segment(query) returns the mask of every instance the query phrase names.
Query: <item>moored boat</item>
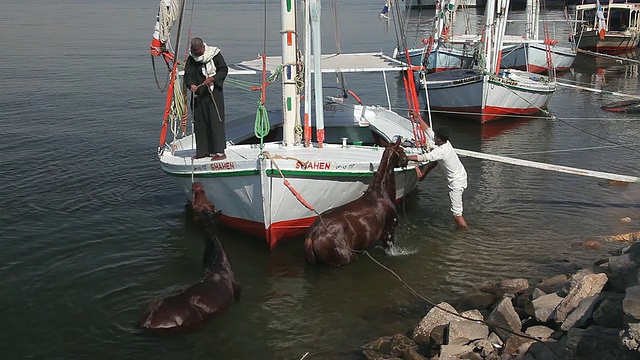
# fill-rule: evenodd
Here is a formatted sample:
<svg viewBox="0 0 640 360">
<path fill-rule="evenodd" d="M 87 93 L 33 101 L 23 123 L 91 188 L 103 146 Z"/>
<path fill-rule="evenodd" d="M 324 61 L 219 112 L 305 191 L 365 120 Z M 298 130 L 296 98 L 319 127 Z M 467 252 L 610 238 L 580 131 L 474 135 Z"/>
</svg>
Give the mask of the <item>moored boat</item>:
<svg viewBox="0 0 640 360">
<path fill-rule="evenodd" d="M 174 138 L 166 143 L 161 135 L 159 158 L 161 167 L 177 184 L 187 198 L 191 196 L 189 192 L 194 181 L 202 183 L 209 198 L 222 213 L 221 222 L 232 228 L 265 240 L 271 248 L 281 241 L 303 235 L 319 213 L 353 200 L 361 195 L 371 181 L 380 161 L 383 150 L 377 143 L 389 142 L 399 137 L 404 140 L 408 154 L 422 151 L 412 145 L 420 142 L 422 135 L 412 122 L 387 108 L 357 104 L 349 105 L 323 95 L 321 73 L 326 72 L 394 72 L 408 70 L 401 63 L 379 53 L 321 55 L 319 29 L 320 3 L 313 0 L 305 3 L 305 35 L 314 33 L 313 57 L 307 45 L 301 53 L 297 43 L 296 12 L 295 2 L 283 0 L 281 4 L 282 30 L 282 56 L 269 58 L 265 56 L 230 67 L 229 76 L 253 74 L 279 73 L 282 78 L 282 98 L 278 99 L 281 121 L 269 122 L 266 109 L 260 106 L 256 119 L 255 136 L 252 128 L 245 125 L 233 126 L 227 133 L 226 159 L 214 162 L 211 158 L 193 159 L 195 144 L 193 134 L 174 133 Z M 416 164 L 394 170 L 397 190 L 395 200 L 399 200 L 414 189 L 417 183 Z M 267 132 L 273 128 L 281 128 L 278 141 L 264 141 Z M 180 88 L 179 72 L 174 71 L 175 87 Z M 304 59 L 304 77 L 300 69 L 300 53 Z M 304 88 L 305 105 L 301 104 L 301 84 Z M 311 134 L 312 120 L 315 120 L 316 137 Z M 175 96 L 168 103 L 176 103 L 181 96 Z M 364 145 L 353 145 L 358 138 Z M 267 84 L 263 82 L 261 86 L 263 94 Z M 182 119 L 165 119 L 172 123 Z"/>
<path fill-rule="evenodd" d="M 601 5 L 599 0 L 596 3 L 576 5 L 575 12 L 575 25 L 573 37 L 575 38 L 578 48 L 597 52 L 610 53 L 624 52 L 637 47 L 640 39 L 640 3 L 632 3 L 628 2 L 620 3 L 611 1 L 607 4 Z"/>
</svg>

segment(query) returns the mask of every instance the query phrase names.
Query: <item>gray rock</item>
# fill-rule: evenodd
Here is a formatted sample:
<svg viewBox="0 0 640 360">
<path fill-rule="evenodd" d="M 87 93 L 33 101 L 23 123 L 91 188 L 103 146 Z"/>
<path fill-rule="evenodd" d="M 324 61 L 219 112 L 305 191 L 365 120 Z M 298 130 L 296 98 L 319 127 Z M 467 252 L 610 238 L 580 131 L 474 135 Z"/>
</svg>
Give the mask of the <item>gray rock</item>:
<svg viewBox="0 0 640 360">
<path fill-rule="evenodd" d="M 634 286 L 639 284 L 638 277 L 638 270 L 640 262 L 640 252 L 635 252 L 611 257 L 609 259 L 610 282 L 612 290 L 618 292 L 623 292 L 628 287 Z"/>
<path fill-rule="evenodd" d="M 392 337 L 391 343 L 391 355 L 395 356 L 402 357 L 406 350 L 411 349 L 418 350 L 418 345 L 404 334 L 397 334 Z"/>
<path fill-rule="evenodd" d="M 640 320 L 640 286 L 634 286 L 626 289 L 626 294 L 622 303 L 624 313 L 636 319 L 636 320 Z"/>
<path fill-rule="evenodd" d="M 361 348 L 364 350 L 371 350 L 387 354 L 391 354 L 391 345 L 393 337 L 391 336 L 384 336 L 366 344 Z"/>
<path fill-rule="evenodd" d="M 403 355 L 403 359 L 406 360 L 428 360 L 428 358 L 424 356 L 419 353 L 414 349 L 407 349 Z"/>
<path fill-rule="evenodd" d="M 535 288 L 532 294 L 532 299 L 536 299 L 547 294 L 544 292 L 540 289 L 540 288 Z"/>
<path fill-rule="evenodd" d="M 504 341 L 511 337 L 515 333 L 521 333 L 521 329 L 522 325 L 519 317 L 514 308 L 510 299 L 504 298 L 495 308 L 489 316 L 487 321 L 491 326 L 493 331 Z"/>
<path fill-rule="evenodd" d="M 539 289 L 546 294 L 554 293 L 560 288 L 564 286 L 568 281 L 568 276 L 561 274 L 544 280 L 536 285 L 536 288 Z"/>
<path fill-rule="evenodd" d="M 430 340 L 431 332 L 437 325 L 446 325 L 453 319 L 458 318 L 457 316 L 458 312 L 449 304 L 444 301 L 431 309 L 414 330 L 411 338 L 420 346 L 430 346 Z"/>
<path fill-rule="evenodd" d="M 580 301 L 578 305 L 568 316 L 562 324 L 561 327 L 562 330 L 567 331 L 573 327 L 580 327 L 586 324 L 591 317 L 595 306 L 603 299 L 598 295 L 594 295 L 586 298 Z"/>
<path fill-rule="evenodd" d="M 541 296 L 538 298 L 532 301 L 533 311 L 534 309 L 534 315 L 537 320 L 541 322 L 546 322 L 552 320 L 553 315 L 558 305 L 562 302 L 563 298 L 559 296 L 555 292 L 550 294 Z"/>
<path fill-rule="evenodd" d="M 618 343 L 619 341 L 618 330 L 606 328 L 599 326 L 591 326 L 586 329 L 573 328 L 568 331 L 566 338 L 564 359 L 587 359 L 610 360 L 616 360 L 624 358 L 625 355 Z"/>
<path fill-rule="evenodd" d="M 490 307 L 496 300 L 496 295 L 478 290 L 473 290 L 473 291 L 465 295 L 459 302 L 457 307 L 462 311 L 473 309 L 479 309 L 484 310 Z"/>
<path fill-rule="evenodd" d="M 618 293 L 609 293 L 601 293 L 601 295 L 606 295 L 605 299 L 601 302 L 593 313 L 593 319 L 598 325 L 610 328 L 616 328 L 621 329 L 623 326 L 623 321 L 624 313 L 622 303 L 625 295 Z"/>
<path fill-rule="evenodd" d="M 640 323 L 634 322 L 636 323 L 629 323 L 625 326 L 624 330 L 620 332 L 620 339 L 623 346 L 628 350 L 636 352 L 640 351 Z"/>
<path fill-rule="evenodd" d="M 362 353 L 368 360 L 402 360 L 401 358 L 381 353 L 378 352 L 373 350 L 363 350 Z"/>
<path fill-rule="evenodd" d="M 465 345 L 470 343 L 475 340 L 488 338 L 489 332 L 489 328 L 484 322 L 467 320 L 460 318 L 458 319 L 454 319 L 450 321 L 448 335 L 446 343 L 450 345 Z"/>
<path fill-rule="evenodd" d="M 517 294 L 522 292 L 529 288 L 529 284 L 527 279 L 522 278 L 518 278 L 516 279 L 508 279 L 502 280 L 498 282 L 497 286 L 500 291 L 505 294 Z"/>
<path fill-rule="evenodd" d="M 538 325 L 527 328 L 524 333 L 530 336 L 544 341 L 550 338 L 551 334 L 553 334 L 554 330 L 546 326 L 542 325 Z"/>
<path fill-rule="evenodd" d="M 589 274 L 575 281 L 574 285 L 572 285 L 568 294 L 560 303 L 556 309 L 554 316 L 554 318 L 557 323 L 561 323 L 565 321 L 569 313 L 578 305 L 580 301 L 587 297 L 599 294 L 608 280 L 607 275 L 603 274 Z"/>
<path fill-rule="evenodd" d="M 439 360 L 447 360 L 468 359 L 473 354 L 474 346 L 472 345 L 443 345 L 440 349 Z"/>
</svg>

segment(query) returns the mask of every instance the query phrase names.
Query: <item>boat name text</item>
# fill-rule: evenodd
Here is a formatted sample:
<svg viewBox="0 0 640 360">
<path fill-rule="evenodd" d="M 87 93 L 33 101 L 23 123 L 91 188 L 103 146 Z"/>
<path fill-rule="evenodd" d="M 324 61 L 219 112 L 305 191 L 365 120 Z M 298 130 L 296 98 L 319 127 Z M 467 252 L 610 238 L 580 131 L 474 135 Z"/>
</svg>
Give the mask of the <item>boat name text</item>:
<svg viewBox="0 0 640 360">
<path fill-rule="evenodd" d="M 324 161 L 317 162 L 313 162 L 309 161 L 305 163 L 297 162 L 296 163 L 295 168 L 298 169 L 303 168 L 301 169 L 316 170 L 328 170 L 332 167 L 330 162 L 322 162 Z"/>
<path fill-rule="evenodd" d="M 214 171 L 221 170 L 231 170 L 235 169 L 235 163 L 231 162 L 222 162 L 224 163 L 218 162 L 214 162 L 210 164 L 210 169 Z"/>
</svg>

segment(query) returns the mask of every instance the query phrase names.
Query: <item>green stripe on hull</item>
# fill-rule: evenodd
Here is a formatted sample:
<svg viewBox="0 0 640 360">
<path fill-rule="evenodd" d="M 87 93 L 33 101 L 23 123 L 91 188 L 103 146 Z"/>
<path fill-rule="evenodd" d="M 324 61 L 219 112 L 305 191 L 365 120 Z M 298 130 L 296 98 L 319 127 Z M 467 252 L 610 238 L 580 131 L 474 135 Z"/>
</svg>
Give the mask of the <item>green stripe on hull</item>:
<svg viewBox="0 0 640 360">
<path fill-rule="evenodd" d="M 281 172 L 275 169 L 267 169 L 266 172 L 267 176 L 274 177 L 280 177 L 282 176 L 295 178 L 306 177 L 312 177 L 317 179 L 328 178 L 372 178 L 374 174 L 373 172 L 368 172 L 364 173 L 360 172 L 330 172 L 320 171 L 298 170 L 281 170 Z M 232 177 L 258 175 L 260 174 L 259 170 L 243 170 L 239 171 L 214 172 L 206 173 L 195 173 L 192 175 L 196 178 Z M 163 170 L 167 174 L 178 177 L 191 177 L 192 173 L 173 173 Z M 395 170 L 395 174 L 406 172 L 409 170 Z"/>
<path fill-rule="evenodd" d="M 245 176 L 258 175 L 260 174 L 258 170 L 240 170 L 242 171 L 220 172 L 196 173 L 192 174 L 195 178 L 203 178 L 224 177 L 232 177 Z M 192 173 L 174 173 L 163 170 L 167 174 L 178 177 L 191 177 Z"/>
</svg>

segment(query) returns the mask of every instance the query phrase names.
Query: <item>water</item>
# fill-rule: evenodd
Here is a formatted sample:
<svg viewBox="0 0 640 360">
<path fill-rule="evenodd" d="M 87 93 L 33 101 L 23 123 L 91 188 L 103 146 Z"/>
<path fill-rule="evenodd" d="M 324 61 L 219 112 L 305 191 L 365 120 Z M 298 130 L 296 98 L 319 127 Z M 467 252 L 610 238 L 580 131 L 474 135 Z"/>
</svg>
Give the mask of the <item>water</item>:
<svg viewBox="0 0 640 360">
<path fill-rule="evenodd" d="M 299 359 L 307 351 L 316 359 L 358 359 L 358 347 L 376 337 L 409 330 L 429 308 L 396 279 L 365 256 L 343 269 L 306 266 L 301 241 L 290 241 L 269 252 L 265 244 L 232 232 L 223 232 L 222 240 L 243 291 L 241 300 L 225 313 L 192 332 L 172 337 L 156 337 L 139 332 L 136 324 L 148 302 L 189 285 L 199 279 L 202 233 L 184 224 L 183 197 L 162 172 L 155 155 L 165 97 L 156 90 L 148 49 L 158 1 L 6 1 L 0 11 L 1 74 L 0 91 L 1 133 L 0 196 L 3 200 L 0 233 L 0 307 L 5 325 L 0 332 L 0 352 L 7 358 Z M 463 157 L 470 178 L 465 197 L 465 216 L 472 229 L 457 231 L 450 214 L 445 180 L 434 171 L 400 207 L 401 219 L 396 235 L 399 248 L 391 257 L 376 249 L 371 255 L 398 274 L 419 293 L 433 301 L 455 301 L 460 293 L 476 282 L 521 276 L 533 281 L 562 272 L 572 272 L 607 254 L 619 244 L 606 244 L 600 251 L 575 247 L 574 243 L 639 229 L 640 193 L 638 185 L 611 187 L 605 181 Z M 603 112 L 598 106 L 620 99 L 601 94 L 560 87 L 548 108 L 558 119 L 516 119 L 484 126 L 458 122 L 452 129 L 452 143 L 460 148 L 627 175 L 639 176 L 640 124 L 638 116 Z M 186 28 L 222 49 L 230 64 L 253 57 L 263 49 L 263 5 L 259 0 L 199 2 Z M 361 0 L 340 5 L 342 47 L 346 51 L 393 50 L 396 35 L 376 18 L 383 4 Z M 607 90 L 631 93 L 638 92 L 638 67 L 599 62 L 586 58 L 563 78 Z M 258 95 L 228 86 L 225 94 L 230 118 L 254 113 Z M 347 83 L 366 103 L 384 103 L 384 95 L 373 91 L 370 78 L 359 74 Z M 277 5 L 269 5 L 268 33 L 279 30 Z M 394 106 L 405 108 L 400 82 L 391 80 Z M 278 37 L 267 37 L 268 53 L 279 53 Z M 331 29 L 326 31 L 324 41 L 330 51 L 336 47 Z M 415 13 L 410 20 L 417 26 L 430 14 Z M 434 118 L 435 126 L 449 122 L 446 115 Z M 473 12 L 469 19 L 478 24 L 481 12 Z M 555 9 L 548 16 L 562 20 L 562 13 Z M 633 220 L 628 225 L 618 222 L 625 215 Z"/>
</svg>

